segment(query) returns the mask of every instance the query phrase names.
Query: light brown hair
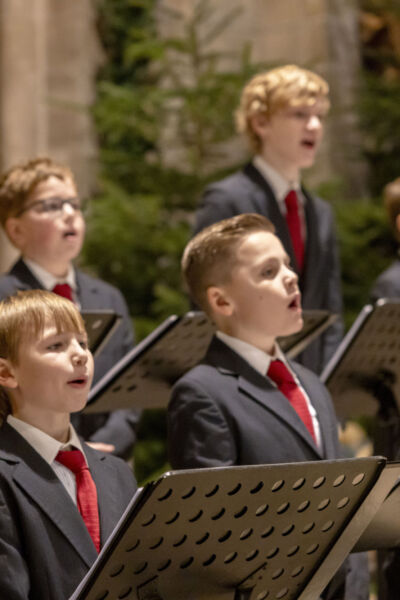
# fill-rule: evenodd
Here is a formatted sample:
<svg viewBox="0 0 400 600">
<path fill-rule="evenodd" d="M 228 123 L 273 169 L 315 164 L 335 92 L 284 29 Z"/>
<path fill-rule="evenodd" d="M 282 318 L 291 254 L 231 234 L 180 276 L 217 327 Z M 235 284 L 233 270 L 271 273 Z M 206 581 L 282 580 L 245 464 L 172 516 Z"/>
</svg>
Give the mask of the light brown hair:
<svg viewBox="0 0 400 600">
<path fill-rule="evenodd" d="M 258 153 L 261 149 L 261 142 L 251 123 L 253 116 L 260 115 L 269 117 L 279 110 L 288 107 L 292 107 L 300 105 L 313 105 L 317 99 L 324 99 L 324 107 L 327 112 L 330 106 L 329 99 L 329 87 L 327 82 L 320 76 L 310 71 L 294 65 L 281 66 L 254 76 L 243 89 L 239 106 L 235 114 L 236 125 L 238 132 L 246 136 L 252 151 Z"/>
<path fill-rule="evenodd" d="M 254 232 L 263 231 L 275 234 L 275 227 L 266 217 L 253 213 L 244 213 L 215 223 L 198 233 L 187 245 L 184 251 L 181 263 L 183 277 L 191 297 L 196 304 L 208 314 L 209 308 L 207 298 L 207 289 L 212 285 L 218 286 L 230 280 L 231 273 L 237 262 L 237 248 L 244 238 Z"/>
<path fill-rule="evenodd" d="M 385 186 L 383 192 L 383 197 L 384 203 L 389 219 L 392 230 L 395 237 L 398 242 L 400 242 L 400 232 L 396 222 L 397 218 L 400 214 L 400 176 Z"/>
<path fill-rule="evenodd" d="M 56 177 L 63 181 L 71 180 L 76 186 L 72 171 L 68 167 L 58 163 L 46 157 L 40 157 L 15 166 L 11 168 L 3 174 L 0 180 L 0 223 L 4 227 L 5 223 L 9 217 L 15 216 L 24 208 L 26 201 L 37 185 L 52 176 Z"/>
<path fill-rule="evenodd" d="M 76 306 L 69 300 L 50 292 L 43 290 L 28 290 L 19 292 L 0 302 L 0 358 L 6 359 L 12 364 L 17 365 L 19 361 L 19 351 L 23 343 L 39 336 L 49 322 L 55 325 L 57 332 L 70 331 L 85 333 L 85 326 L 82 318 Z M 5 389 L 0 387 L 0 420 L 10 413 L 10 403 Z"/>
</svg>

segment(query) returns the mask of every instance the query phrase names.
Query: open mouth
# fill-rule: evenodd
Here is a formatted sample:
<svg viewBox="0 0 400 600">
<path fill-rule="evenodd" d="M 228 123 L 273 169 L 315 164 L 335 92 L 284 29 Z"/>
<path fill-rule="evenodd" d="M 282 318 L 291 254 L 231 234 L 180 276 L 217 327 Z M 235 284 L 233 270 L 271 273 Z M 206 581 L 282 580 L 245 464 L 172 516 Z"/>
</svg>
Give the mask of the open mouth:
<svg viewBox="0 0 400 600">
<path fill-rule="evenodd" d="M 68 231 L 63 234 L 64 239 L 65 238 L 69 238 L 74 237 L 76 236 L 76 232 L 71 230 L 72 231 Z"/>
<path fill-rule="evenodd" d="M 302 146 L 303 146 L 307 148 L 312 149 L 314 148 L 316 144 L 315 141 L 311 140 L 304 140 L 301 142 Z"/>
<path fill-rule="evenodd" d="M 300 300 L 300 296 L 298 293 L 290 303 L 288 307 L 289 309 L 293 309 L 296 310 L 301 308 Z"/>
<path fill-rule="evenodd" d="M 73 380 L 68 381 L 68 385 L 72 387 L 79 388 L 83 387 L 86 385 L 87 381 L 87 377 L 80 377 L 82 378 L 77 378 Z"/>
</svg>

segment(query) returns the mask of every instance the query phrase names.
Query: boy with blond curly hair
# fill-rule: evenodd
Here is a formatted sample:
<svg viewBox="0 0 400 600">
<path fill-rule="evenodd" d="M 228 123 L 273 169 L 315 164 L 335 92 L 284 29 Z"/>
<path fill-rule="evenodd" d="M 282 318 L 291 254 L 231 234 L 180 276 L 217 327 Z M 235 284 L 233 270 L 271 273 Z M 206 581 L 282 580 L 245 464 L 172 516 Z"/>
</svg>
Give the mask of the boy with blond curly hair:
<svg viewBox="0 0 400 600">
<path fill-rule="evenodd" d="M 323 122 L 330 106 L 328 84 L 322 77 L 312 72 L 294 65 L 286 65 L 257 75 L 244 87 L 236 116 L 237 130 L 246 137 L 253 155 L 252 160 L 240 171 L 218 182 L 212 184 L 206 189 L 196 216 L 195 233 L 215 222 L 242 213 L 260 213 L 271 220 L 298 276 L 304 309 L 325 309 L 341 316 L 342 310 L 341 279 L 336 237 L 332 210 L 328 204 L 305 189 L 301 182 L 301 170 L 312 166 L 323 135 Z M 299 358 L 301 363 L 319 373 L 337 347 L 342 337 L 342 323 L 340 319 L 322 336 L 308 347 Z"/>
</svg>

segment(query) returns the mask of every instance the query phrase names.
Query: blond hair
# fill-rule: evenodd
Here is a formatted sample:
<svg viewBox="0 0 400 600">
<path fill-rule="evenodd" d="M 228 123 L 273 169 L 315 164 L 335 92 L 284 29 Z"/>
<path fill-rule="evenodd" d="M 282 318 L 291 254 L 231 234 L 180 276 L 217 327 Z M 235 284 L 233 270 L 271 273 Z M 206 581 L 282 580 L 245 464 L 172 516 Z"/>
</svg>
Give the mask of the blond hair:
<svg viewBox="0 0 400 600">
<path fill-rule="evenodd" d="M 81 315 L 76 307 L 72 302 L 53 293 L 43 290 L 28 290 L 19 292 L 0 302 L 0 358 L 6 359 L 12 364 L 17 365 L 19 361 L 19 351 L 23 343 L 39 336 L 50 321 L 56 328 L 57 332 L 70 331 L 85 333 L 85 326 Z M 0 388 L 0 418 L 4 419 L 6 415 L 10 413 L 10 404 L 8 396 L 4 388 Z"/>
<path fill-rule="evenodd" d="M 46 157 L 40 157 L 15 166 L 10 169 L 3 174 L 0 180 L 0 223 L 4 226 L 8 218 L 17 215 L 24 207 L 27 199 L 38 184 L 52 176 L 64 181 L 70 180 L 76 186 L 73 174 L 69 168 Z"/>
<path fill-rule="evenodd" d="M 386 185 L 383 190 L 383 197 L 384 203 L 389 219 L 390 224 L 394 235 L 396 239 L 400 242 L 400 232 L 397 226 L 396 222 L 398 217 L 400 213 L 400 176 L 394 180 Z"/>
<path fill-rule="evenodd" d="M 223 284 L 230 280 L 231 273 L 237 262 L 237 248 L 244 238 L 254 232 L 263 231 L 275 234 L 275 227 L 266 217 L 253 213 L 244 213 L 215 223 L 198 233 L 187 245 L 184 251 L 181 263 L 183 277 L 191 297 L 196 305 L 209 314 L 209 307 L 207 299 L 207 290 L 210 286 Z"/>
<path fill-rule="evenodd" d="M 327 82 L 320 76 L 310 71 L 294 65 L 281 66 L 254 76 L 243 89 L 239 106 L 235 114 L 236 127 L 238 132 L 246 136 L 252 150 L 257 153 L 261 150 L 261 142 L 251 123 L 253 116 L 260 115 L 269 117 L 282 108 L 299 106 L 304 104 L 312 106 L 318 98 L 324 100 L 324 110 L 328 111 L 330 105 L 329 100 L 329 87 Z"/>
</svg>

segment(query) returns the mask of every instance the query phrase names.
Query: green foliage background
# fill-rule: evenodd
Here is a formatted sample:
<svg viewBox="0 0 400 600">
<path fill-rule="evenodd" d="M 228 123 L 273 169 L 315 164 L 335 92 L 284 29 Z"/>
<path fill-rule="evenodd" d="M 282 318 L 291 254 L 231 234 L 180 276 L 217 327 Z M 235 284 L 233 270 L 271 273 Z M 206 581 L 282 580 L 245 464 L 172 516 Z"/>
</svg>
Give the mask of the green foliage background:
<svg viewBox="0 0 400 600">
<path fill-rule="evenodd" d="M 160 39 L 157 34 L 154 11 L 156 0 L 97 0 L 99 32 L 105 55 L 105 62 L 98 76 L 96 101 L 93 112 L 98 137 L 100 170 L 98 192 L 93 199 L 83 260 L 86 266 L 121 289 L 128 303 L 135 325 L 137 340 L 141 339 L 170 314 L 181 314 L 188 309 L 188 301 L 181 287 L 179 261 L 190 231 L 194 211 L 201 192 L 209 181 L 218 179 L 239 166 L 220 167 L 224 146 L 233 136 L 232 114 L 237 104 L 240 90 L 252 74 L 268 66 L 253 63 L 249 45 L 233 51 L 238 68 L 226 69 L 224 60 L 233 56 L 211 50 L 213 43 L 241 13 L 233 4 L 230 12 L 210 21 L 215 5 L 209 0 L 196 0 L 193 19 L 187 19 L 177 12 L 164 15 L 179 24 L 182 35 L 178 38 Z M 382 78 L 382 63 L 394 60 L 392 55 L 368 48 L 364 52 L 364 81 L 357 110 L 361 112 L 366 144 L 362 150 L 371 164 L 371 190 L 375 197 L 368 199 L 348 198 L 344 189 L 328 181 L 318 191 L 333 204 L 336 214 L 341 251 L 346 322 L 350 325 L 368 297 L 372 281 L 393 257 L 393 244 L 381 206 L 379 195 L 382 185 L 398 175 L 400 112 L 398 100 L 400 89 L 400 81 L 388 82 Z M 138 480 L 142 482 L 167 468 L 165 411 L 145 411 L 135 451 L 135 469 Z M 174 136 L 183 150 L 181 164 L 168 160 L 169 148 L 164 136 L 172 121 L 175 125 Z M 388 10 L 379 7 L 390 0 L 364 0 L 367 10 Z"/>
</svg>

